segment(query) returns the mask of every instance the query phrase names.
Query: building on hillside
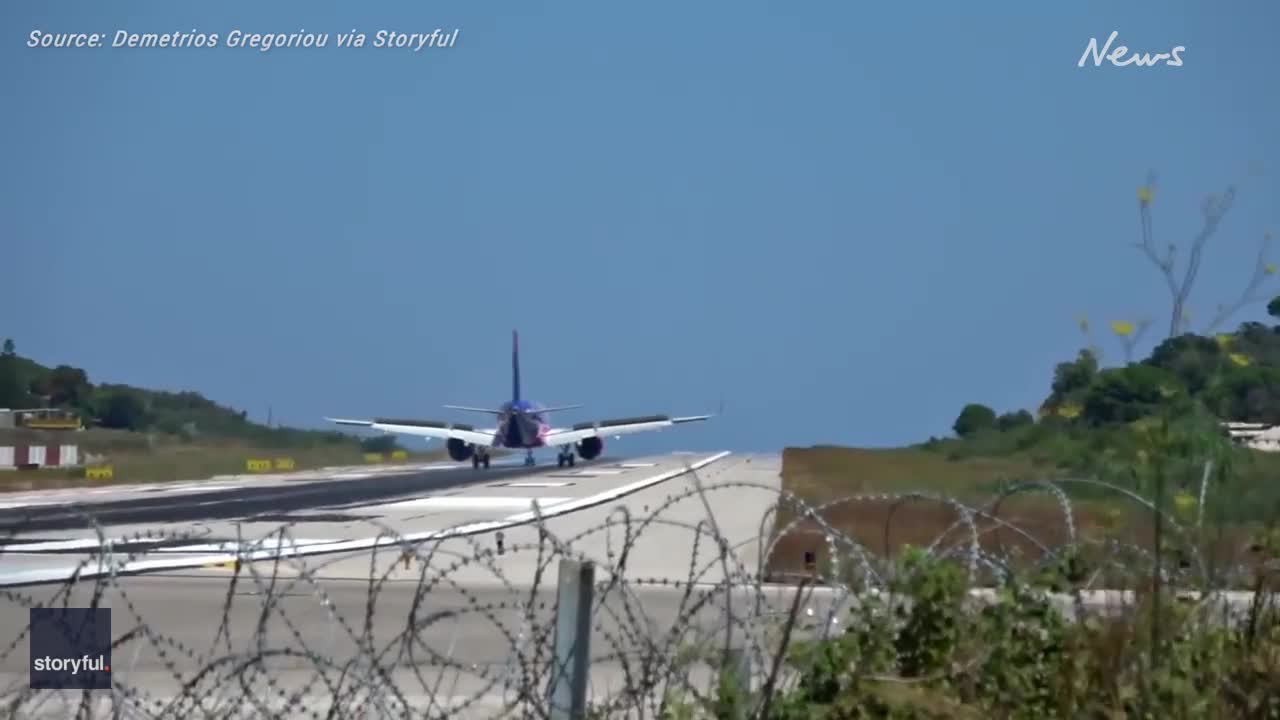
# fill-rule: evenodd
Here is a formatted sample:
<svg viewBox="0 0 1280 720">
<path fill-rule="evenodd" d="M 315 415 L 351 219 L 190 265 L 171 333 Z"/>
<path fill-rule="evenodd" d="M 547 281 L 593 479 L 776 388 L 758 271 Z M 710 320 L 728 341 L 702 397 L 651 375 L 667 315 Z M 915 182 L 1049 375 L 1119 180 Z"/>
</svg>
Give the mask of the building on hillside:
<svg viewBox="0 0 1280 720">
<path fill-rule="evenodd" d="M 1280 451 L 1280 427 L 1263 423 L 1224 422 L 1222 424 L 1231 438 L 1238 444 L 1261 451 L 1272 452 Z"/>
<path fill-rule="evenodd" d="M 32 409 L 9 410 L 14 420 L 14 426 L 36 430 L 78 430 L 83 429 L 83 424 L 78 414 L 70 411 L 54 408 L 34 408 Z"/>
</svg>

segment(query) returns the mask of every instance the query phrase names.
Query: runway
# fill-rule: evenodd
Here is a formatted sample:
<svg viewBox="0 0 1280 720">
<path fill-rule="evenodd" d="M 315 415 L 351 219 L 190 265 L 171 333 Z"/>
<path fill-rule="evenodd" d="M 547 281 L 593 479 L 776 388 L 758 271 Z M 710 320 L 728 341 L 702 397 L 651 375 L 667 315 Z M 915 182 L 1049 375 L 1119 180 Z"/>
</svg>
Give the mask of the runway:
<svg viewBox="0 0 1280 720">
<path fill-rule="evenodd" d="M 324 573 L 339 572 L 355 558 L 367 566 L 373 546 L 382 545 L 381 563 L 399 541 L 434 542 L 437 552 L 472 554 L 479 537 L 502 529 L 509 547 L 538 538 L 535 517 L 557 517 L 557 527 L 568 527 L 592 517 L 595 524 L 621 507 L 640 515 L 666 501 L 658 490 L 689 492 L 689 485 L 671 481 L 700 466 L 699 476 L 708 478 L 743 463 L 765 482 L 764 492 L 755 493 L 755 522 L 747 536 L 758 533 L 760 518 L 777 500 L 779 460 L 776 456 L 733 458 L 723 454 L 694 453 L 600 462 L 574 468 L 492 468 L 488 471 L 444 466 L 398 476 L 269 484 L 205 493 L 161 497 L 130 490 L 130 497 L 113 497 L 91 508 L 37 506 L 7 511 L 2 520 L 27 531 L 6 537 L 0 548 L 0 586 L 55 580 L 77 572 L 127 572 L 196 567 L 234 559 L 238 551 L 251 550 L 260 558 L 285 553 L 325 554 L 307 567 Z M 688 554 L 678 540 L 667 548 L 666 560 Z M 85 509 L 111 523 L 89 529 Z M 647 534 L 654 539 L 673 535 L 655 528 Z M 707 508 L 695 502 L 695 514 L 706 518 Z M 606 506 L 608 512 L 579 512 Z M 664 522 L 680 515 L 663 512 Z M 724 514 L 732 523 L 735 511 Z"/>
<path fill-rule="evenodd" d="M 21 504 L 10 498 L 0 498 L 0 537 L 91 527 L 89 513 L 97 524 L 105 526 L 132 524 L 166 523 L 253 518 L 264 521 L 278 519 L 287 522 L 291 513 L 320 507 L 355 508 L 397 498 L 412 497 L 480 483 L 512 481 L 546 471 L 545 467 L 499 466 L 479 471 L 467 466 L 440 463 L 393 472 L 364 472 L 263 480 L 251 478 L 231 483 L 221 482 L 169 484 L 160 482 L 151 486 L 111 489 L 86 500 L 83 493 L 65 493 L 59 502 L 40 499 L 38 494 L 24 494 L 31 504 Z"/>
<path fill-rule="evenodd" d="M 113 655 L 113 678 L 150 701 L 173 699 L 186 683 L 211 683 L 200 697 L 242 693 L 230 669 L 269 648 L 286 654 L 266 661 L 274 688 L 298 688 L 324 715 L 328 682 L 353 684 L 352 672 L 367 672 L 375 655 L 388 683 L 423 708 L 435 701 L 452 703 L 448 716 L 483 715 L 534 679 L 526 668 L 547 666 L 558 563 L 564 556 L 595 560 L 604 603 L 595 617 L 592 681 L 602 694 L 635 682 L 636 663 L 667 659 L 684 646 L 708 646 L 701 633 L 724 634 L 725 608 L 680 585 L 755 574 L 762 560 L 759 535 L 780 487 L 780 457 L 691 453 L 591 463 L 573 468 L 422 468 L 396 477 L 319 479 L 160 497 L 135 490 L 107 500 L 111 524 L 98 530 L 114 542 L 110 559 L 138 563 L 178 559 L 189 567 L 134 576 L 102 576 L 67 587 L 47 584 L 0 588 L 1 648 L 12 648 L 0 658 L 0 699 L 12 698 L 26 686 L 28 606 L 87 602 L 96 586 L 101 604 L 112 608 L 113 636 L 127 638 Z M 0 576 L 35 570 L 68 576 L 74 567 L 102 562 L 95 533 L 68 525 L 68 509 L 41 506 L 27 514 L 35 529 L 9 541 L 0 558 Z M 417 542 L 408 558 L 399 545 L 249 563 L 210 567 L 192 562 L 226 549 L 227 540 L 263 538 L 284 529 L 303 551 L 322 543 L 352 543 L 388 531 L 437 539 Z M 441 535 L 440 531 L 512 520 L 499 545 L 496 531 Z M 64 717 L 66 706 L 26 704 L 32 716 Z M 748 591 L 735 591 L 735 615 L 750 617 Z M 538 523 L 529 509 L 536 500 L 545 521 Z M 12 508 L 0 517 L 14 523 Z"/>
</svg>

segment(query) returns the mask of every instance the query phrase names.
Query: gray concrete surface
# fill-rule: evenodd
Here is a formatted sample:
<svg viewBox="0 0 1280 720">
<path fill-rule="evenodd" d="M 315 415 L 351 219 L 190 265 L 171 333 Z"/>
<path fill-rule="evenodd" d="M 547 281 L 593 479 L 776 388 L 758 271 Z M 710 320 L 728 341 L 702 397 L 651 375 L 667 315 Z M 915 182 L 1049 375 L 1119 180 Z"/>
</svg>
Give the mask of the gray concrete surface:
<svg viewBox="0 0 1280 720">
<path fill-rule="evenodd" d="M 637 548 L 635 568 L 669 569 L 672 553 L 653 543 L 664 537 L 679 550 L 695 538 L 692 529 L 677 526 L 708 520 L 707 506 L 696 495 L 657 512 L 669 497 L 691 491 L 691 477 L 681 477 L 634 489 L 714 456 L 700 453 L 654 457 L 565 469 L 541 468 L 511 476 L 466 475 L 466 485 L 446 480 L 392 497 L 352 500 L 344 494 L 311 493 L 315 501 L 284 516 L 255 507 L 255 514 L 219 519 L 117 525 L 103 528 L 22 533 L 0 548 L 0 582 L 39 569 L 68 575 L 77 564 L 97 568 L 101 538 L 112 539 L 112 561 L 134 567 L 161 562 L 201 564 L 227 558 L 239 542 L 271 539 L 272 546 L 281 541 L 302 547 L 347 542 L 325 547 L 331 551 L 359 546 L 360 551 L 308 559 L 307 566 L 328 574 L 349 572 L 353 561 L 361 576 L 367 576 L 369 553 L 362 542 L 381 535 L 419 538 L 474 527 L 478 523 L 509 523 L 532 517 L 530 509 L 536 500 L 545 514 L 566 513 L 546 526 L 563 539 L 595 528 L 593 540 L 615 549 L 622 536 L 618 527 L 601 530 L 609 522 L 617 524 L 621 507 L 634 517 L 656 514 L 644 528 L 645 546 Z M 712 485 L 722 478 L 760 481 L 769 489 L 752 491 L 745 505 L 741 494 L 714 518 L 741 538 L 755 537 L 766 509 L 775 501 L 780 482 L 777 456 L 744 457 L 728 456 L 704 468 L 698 476 Z M 476 555 L 476 543 L 493 542 L 493 533 L 429 545 L 435 553 Z M 538 541 L 539 532 L 529 526 L 502 530 L 507 547 Z M 512 572 L 526 554 L 517 550 L 503 558 L 503 573 Z M 726 498 L 725 491 L 711 491 L 714 503 Z M 618 494 L 634 490 L 617 503 Z M 388 559 L 394 556 L 385 550 L 378 554 Z M 756 519 L 741 526 L 746 516 Z M 597 507 L 575 508 L 599 502 Z"/>
<path fill-rule="evenodd" d="M 258 642 L 296 654 L 269 662 L 275 688 L 308 686 L 306 714 L 325 705 L 323 675 L 332 680 L 368 668 L 370 642 L 380 652 L 391 682 L 419 707 L 452 698 L 448 716 L 466 717 L 493 711 L 531 678 L 519 671 L 519 660 L 550 651 L 549 626 L 559 556 L 585 556 L 601 564 L 597 580 L 609 581 L 614 570 L 624 582 L 609 593 L 596 619 L 592 681 L 598 695 L 636 683 L 637 659 L 670 660 L 682 646 L 710 646 L 704 634 L 723 637 L 725 617 L 748 617 L 755 613 L 750 589 L 736 591 L 727 612 L 721 596 L 685 618 L 701 595 L 674 585 L 693 578 L 706 582 L 755 573 L 760 560 L 759 533 L 780 486 L 778 456 L 727 456 L 693 475 L 672 478 L 608 501 L 545 520 L 542 534 L 532 525 L 505 528 L 501 554 L 493 532 L 417 545 L 407 567 L 398 547 L 290 558 L 280 563 L 246 563 L 242 568 L 204 567 L 152 575 L 101 579 L 104 605 L 112 607 L 115 637 L 143 627 L 147 632 L 116 650 L 112 667 L 120 683 L 162 703 L 211 662 L 257 654 Z M 442 492 L 343 507 L 331 502 L 296 512 L 289 525 L 295 537 L 318 541 L 375 535 L 379 523 L 398 532 L 423 534 L 446 528 L 519 516 L 524 500 L 549 499 L 548 510 L 635 487 L 706 455 L 644 458 L 611 466 L 541 469 L 517 480 L 482 481 Z M 26 607 L 62 601 L 55 585 L 1 588 L 0 627 L 12 628 L 0 642 L 11 649 L 0 658 L 0 696 L 12 697 L 26 688 L 29 649 L 19 629 L 27 626 Z M 249 517 L 193 525 L 161 523 L 106 528 L 110 536 L 170 537 L 182 530 L 203 533 L 200 542 L 229 536 L 263 537 L 282 525 Z M 4 573 L 89 560 L 83 551 L 28 545 L 19 553 L 13 543 L 0 560 Z M 90 535 L 65 531 L 24 536 L 22 543 L 73 543 Z M 169 548 L 145 556 L 200 557 L 209 549 Z M 26 705 L 33 716 L 59 717 L 64 705 Z M 709 668 L 695 664 L 689 671 L 704 688 Z M 223 669 L 222 687 L 245 697 Z M 92 586 L 82 582 L 73 592 L 85 603 Z M 47 703 L 75 693 L 41 693 L 38 700 Z M 764 489 L 726 488 L 736 482 L 760 483 Z M 370 604 L 370 575 L 382 581 Z M 713 536 L 729 541 L 723 558 Z M 670 637 L 672 626 L 683 628 L 684 637 Z M 275 690 L 260 696 L 283 702 Z M 200 695 L 211 702 L 218 693 L 210 690 Z M 713 489 L 697 494 L 699 481 Z M 354 516 L 335 521 L 338 512 Z M 277 600 L 264 610 L 267 596 Z"/>
</svg>

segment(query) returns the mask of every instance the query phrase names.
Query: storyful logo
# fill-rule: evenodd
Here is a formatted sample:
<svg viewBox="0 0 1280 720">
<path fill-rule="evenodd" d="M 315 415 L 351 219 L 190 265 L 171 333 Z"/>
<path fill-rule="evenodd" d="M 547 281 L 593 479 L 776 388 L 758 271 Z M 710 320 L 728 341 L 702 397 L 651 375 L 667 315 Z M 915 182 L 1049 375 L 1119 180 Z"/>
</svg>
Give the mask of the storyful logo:
<svg viewBox="0 0 1280 720">
<path fill-rule="evenodd" d="M 1094 67 L 1099 67 L 1107 60 L 1113 65 L 1119 67 L 1134 65 L 1141 67 L 1153 66 L 1162 61 L 1169 67 L 1183 67 L 1182 53 L 1186 51 L 1185 46 L 1178 45 L 1166 52 L 1130 54 L 1130 48 L 1123 45 L 1113 45 L 1118 35 L 1118 31 L 1112 31 L 1105 43 L 1100 49 L 1097 37 L 1091 38 L 1083 53 L 1078 60 L 1077 67 L 1083 68 L 1091 57 Z"/>
</svg>

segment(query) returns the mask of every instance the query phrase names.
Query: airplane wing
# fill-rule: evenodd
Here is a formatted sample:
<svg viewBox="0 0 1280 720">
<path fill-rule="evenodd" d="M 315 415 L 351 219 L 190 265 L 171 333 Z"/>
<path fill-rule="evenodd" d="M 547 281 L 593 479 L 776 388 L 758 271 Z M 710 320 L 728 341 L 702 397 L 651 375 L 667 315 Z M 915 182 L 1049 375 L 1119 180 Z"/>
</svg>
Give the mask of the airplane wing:
<svg viewBox="0 0 1280 720">
<path fill-rule="evenodd" d="M 479 446 L 494 447 L 497 440 L 497 428 L 479 428 L 465 424 L 426 420 L 389 419 L 379 418 L 371 420 L 361 420 L 325 418 L 337 424 L 364 427 L 385 432 L 448 440 L 456 438 Z"/>
<path fill-rule="evenodd" d="M 663 415 L 649 416 L 578 423 L 570 428 L 553 429 L 546 435 L 546 444 L 551 445 L 564 445 L 580 442 L 586 438 L 627 434 L 657 430 L 680 424 L 708 420 L 712 415 L 680 417 L 673 418 Z"/>
</svg>

